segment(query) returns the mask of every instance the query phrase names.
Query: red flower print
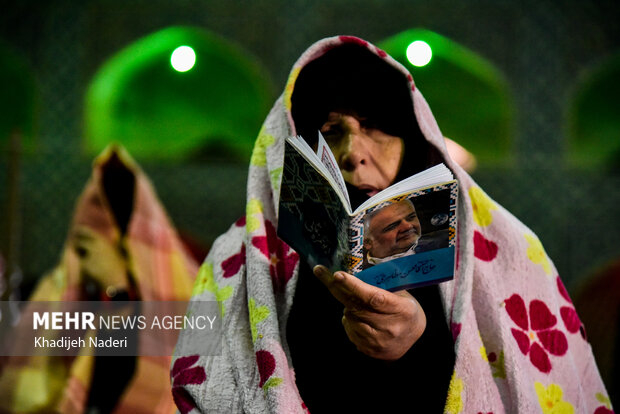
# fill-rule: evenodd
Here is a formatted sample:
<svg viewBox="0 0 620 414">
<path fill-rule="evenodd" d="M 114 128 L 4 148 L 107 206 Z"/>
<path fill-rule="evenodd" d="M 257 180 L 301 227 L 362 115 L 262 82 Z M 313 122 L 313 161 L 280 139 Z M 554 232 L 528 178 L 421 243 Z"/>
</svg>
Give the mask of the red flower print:
<svg viewBox="0 0 620 414">
<path fill-rule="evenodd" d="M 228 278 L 234 276 L 245 262 L 245 256 L 246 258 L 245 250 L 245 246 L 246 245 L 242 244 L 240 252 L 232 256 L 225 260 L 221 263 L 221 267 L 224 272 L 222 276 L 225 278 Z"/>
<path fill-rule="evenodd" d="M 453 338 L 453 340 L 455 343 L 461 331 L 461 327 L 462 327 L 461 323 L 457 323 L 451 322 L 450 325 L 451 331 Z"/>
<path fill-rule="evenodd" d="M 413 77 L 409 74 L 408 73 L 407 78 L 411 86 L 411 90 L 414 91 L 415 91 L 415 85 L 413 81 Z M 458 243 L 457 244 L 458 246 Z"/>
<path fill-rule="evenodd" d="M 275 358 L 273 356 L 270 352 L 264 350 L 260 350 L 256 352 L 256 358 L 259 371 L 260 381 L 258 386 L 262 388 L 263 386 L 272 375 L 275 370 L 276 364 Z"/>
<path fill-rule="evenodd" d="M 557 286 L 560 294 L 567 302 L 572 303 L 569 294 L 559 276 L 557 276 L 556 281 Z"/>
<path fill-rule="evenodd" d="M 338 38 L 344 43 L 354 43 L 364 47 L 368 47 L 368 42 L 364 40 L 354 36 L 347 36 L 343 35 Z"/>
<path fill-rule="evenodd" d="M 181 414 L 186 414 L 196 407 L 195 402 L 184 386 L 192 384 L 196 385 L 201 384 L 206 380 L 206 374 L 204 368 L 200 366 L 191 367 L 199 360 L 199 355 L 191 355 L 193 356 L 181 357 L 176 360 L 171 371 L 172 383 L 172 392 L 174 401 Z"/>
<path fill-rule="evenodd" d="M 498 251 L 498 247 L 496 243 L 486 238 L 479 231 L 474 231 L 474 256 L 479 259 L 485 261 L 489 262 L 493 260 L 496 256 Z"/>
<path fill-rule="evenodd" d="M 571 307 L 565 306 L 560 309 L 560 314 L 568 332 L 572 333 L 576 333 L 580 330 L 581 324 L 580 320 L 575 309 Z"/>
<path fill-rule="evenodd" d="M 586 339 L 585 329 L 582 323 L 579 318 L 568 293 L 564 285 L 559 276 L 556 279 L 557 288 L 560 294 L 571 306 L 564 306 L 560 308 L 560 315 L 568 332 L 573 334 L 579 332 L 584 340 Z"/>
<path fill-rule="evenodd" d="M 600 406 L 595 410 L 594 414 L 614 414 L 614 411 L 604 406 Z"/>
<path fill-rule="evenodd" d="M 246 222 L 246 215 L 242 216 L 235 222 L 235 226 L 240 227 L 241 227 L 245 226 Z"/>
<path fill-rule="evenodd" d="M 252 244 L 260 250 L 270 262 L 270 273 L 275 291 L 283 291 L 286 284 L 292 276 L 295 267 L 299 259 L 298 254 L 294 251 L 285 243 L 280 240 L 277 236 L 275 227 L 266 219 L 265 224 L 266 236 L 257 236 L 252 238 Z"/>
<path fill-rule="evenodd" d="M 557 324 L 557 319 L 550 311 L 546 304 L 539 300 L 531 300 L 529 307 L 529 318 L 525 303 L 517 293 L 505 300 L 506 310 L 511 319 L 520 329 L 510 329 L 521 351 L 525 355 L 529 354 L 531 363 L 542 372 L 547 373 L 551 371 L 551 364 L 548 353 L 557 356 L 563 356 L 569 348 L 565 334 L 557 329 L 551 329 Z"/>
<path fill-rule="evenodd" d="M 375 47 L 375 50 L 378 56 L 385 59 L 387 57 L 387 53 L 383 50 L 377 47 Z"/>
</svg>

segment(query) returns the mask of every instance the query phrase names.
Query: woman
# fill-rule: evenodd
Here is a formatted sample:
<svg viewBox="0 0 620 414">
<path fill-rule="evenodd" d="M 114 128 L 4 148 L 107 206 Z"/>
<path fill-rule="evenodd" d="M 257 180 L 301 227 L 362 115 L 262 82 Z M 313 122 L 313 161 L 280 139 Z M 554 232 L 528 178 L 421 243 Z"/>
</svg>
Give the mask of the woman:
<svg viewBox="0 0 620 414">
<path fill-rule="evenodd" d="M 191 410 L 225 412 L 353 412 L 357 411 L 470 412 L 538 412 L 554 408 L 593 413 L 607 395 L 572 305 L 554 268 L 535 235 L 487 196 L 447 154 L 443 137 L 427 105 L 408 72 L 379 49 L 358 38 L 342 36 L 323 40 L 310 47 L 294 66 L 285 91 L 272 110 L 259 135 L 251 161 L 246 216 L 217 241 L 201 269 L 194 291 L 195 300 L 221 300 L 225 339 L 219 356 L 190 355 L 178 358 L 172 366 L 173 393 L 181 413 Z M 458 207 L 458 262 L 454 280 L 435 287 L 392 293 L 374 288 L 343 272 L 332 274 L 320 265 L 313 270 L 275 235 L 284 138 L 299 133 L 311 142 L 319 128 L 326 135 L 356 204 L 399 179 L 443 161 L 459 180 L 461 198 Z"/>
</svg>

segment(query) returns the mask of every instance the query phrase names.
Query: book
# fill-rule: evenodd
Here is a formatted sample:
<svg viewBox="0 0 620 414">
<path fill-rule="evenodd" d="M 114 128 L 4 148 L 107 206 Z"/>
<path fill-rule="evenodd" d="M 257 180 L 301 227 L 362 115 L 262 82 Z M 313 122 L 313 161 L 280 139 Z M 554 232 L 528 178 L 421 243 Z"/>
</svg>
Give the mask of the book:
<svg viewBox="0 0 620 414">
<path fill-rule="evenodd" d="M 318 264 L 326 265 L 331 271 L 344 270 L 370 284 L 391 291 L 414 288 L 453 279 L 456 248 L 458 185 L 451 172 L 444 164 L 437 165 L 394 184 L 371 197 L 353 211 L 344 180 L 337 163 L 328 145 L 319 133 L 316 153 L 301 136 L 288 137 L 285 142 L 284 161 L 278 209 L 278 236 L 296 251 L 312 267 Z"/>
</svg>

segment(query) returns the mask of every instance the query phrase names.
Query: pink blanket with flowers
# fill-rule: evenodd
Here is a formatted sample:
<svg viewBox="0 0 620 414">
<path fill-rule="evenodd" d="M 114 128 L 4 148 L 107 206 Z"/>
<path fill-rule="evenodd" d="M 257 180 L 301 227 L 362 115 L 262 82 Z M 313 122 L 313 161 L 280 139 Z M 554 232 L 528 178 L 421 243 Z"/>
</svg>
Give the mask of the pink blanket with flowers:
<svg viewBox="0 0 620 414">
<path fill-rule="evenodd" d="M 193 292 L 193 300 L 219 300 L 225 336 L 220 356 L 189 355 L 176 358 L 172 367 L 173 395 L 180 412 L 253 412 L 294 413 L 307 411 L 296 386 L 294 368 L 287 357 L 286 323 L 296 284 L 299 256 L 276 237 L 278 196 L 285 137 L 296 134 L 291 114 L 291 96 L 297 76 L 303 66 L 323 53 L 345 43 L 354 43 L 371 51 L 404 73 L 409 80 L 416 119 L 425 138 L 438 149 L 460 183 L 458 263 L 454 280 L 439 285 L 445 314 L 453 333 L 456 361 L 445 405 L 445 413 L 610 413 L 611 406 L 579 319 L 555 268 L 535 234 L 489 197 L 447 154 L 443 137 L 427 104 L 406 69 L 373 45 L 355 37 L 341 36 L 322 40 L 309 48 L 294 66 L 283 95 L 276 103 L 259 134 L 252 156 L 248 179 L 246 215 L 217 240 L 200 271 Z"/>
</svg>

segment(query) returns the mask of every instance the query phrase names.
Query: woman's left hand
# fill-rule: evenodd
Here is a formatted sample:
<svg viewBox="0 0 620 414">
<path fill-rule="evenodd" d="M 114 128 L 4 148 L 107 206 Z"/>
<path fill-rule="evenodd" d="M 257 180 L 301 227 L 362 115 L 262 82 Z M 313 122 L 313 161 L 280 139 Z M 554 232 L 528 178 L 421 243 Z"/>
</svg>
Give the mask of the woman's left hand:
<svg viewBox="0 0 620 414">
<path fill-rule="evenodd" d="M 425 330 L 426 324 L 426 318 L 423 310 L 415 298 L 406 291 L 392 292 L 370 285 L 347 273 L 339 271 L 332 274 L 326 267 L 319 265 L 313 269 L 314 274 L 324 283 L 334 297 L 345 306 L 342 322 L 349 338 L 361 352 L 374 358 L 386 360 L 396 360 L 403 356 L 419 338 Z"/>
</svg>

